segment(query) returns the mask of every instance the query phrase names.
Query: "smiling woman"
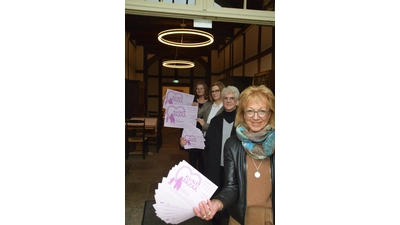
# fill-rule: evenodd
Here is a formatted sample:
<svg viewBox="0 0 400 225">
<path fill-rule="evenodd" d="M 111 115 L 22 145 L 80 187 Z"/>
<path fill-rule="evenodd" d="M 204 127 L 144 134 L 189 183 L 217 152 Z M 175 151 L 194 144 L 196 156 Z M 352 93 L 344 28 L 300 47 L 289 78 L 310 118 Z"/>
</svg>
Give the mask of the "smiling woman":
<svg viewBox="0 0 400 225">
<path fill-rule="evenodd" d="M 131 80 L 140 80 L 144 82 L 144 102 L 145 111 L 153 111 L 162 112 L 162 97 L 166 93 L 162 86 L 170 86 L 188 94 L 193 91 L 192 86 L 199 81 L 203 81 L 208 85 L 212 84 L 223 79 L 234 79 L 234 83 L 221 82 L 227 86 L 233 85 L 242 90 L 250 85 L 254 74 L 262 70 L 273 69 L 274 50 L 273 45 L 274 30 L 273 26 L 253 25 L 258 22 L 243 23 L 232 20 L 227 21 L 213 20 L 211 28 L 195 27 L 196 18 L 184 16 L 188 8 L 198 7 L 202 1 L 196 1 L 196 6 L 181 5 L 172 3 L 126 0 L 126 8 L 135 5 L 134 10 L 146 13 L 144 8 L 148 9 L 150 14 L 131 13 L 127 10 L 125 16 L 125 60 L 125 78 Z M 213 34 L 214 40 L 210 45 L 197 48 L 188 48 L 174 47 L 161 43 L 157 37 L 161 31 L 178 28 L 184 19 L 185 30 L 192 29 L 201 30 Z M 183 41 L 193 43 L 208 41 L 205 36 L 184 34 Z M 174 16 L 167 17 L 160 14 L 153 16 L 149 15 L 156 9 L 166 12 L 170 9 L 175 11 Z M 262 20 L 268 20 L 269 11 L 260 11 L 264 16 L 258 18 Z M 172 35 L 162 37 L 179 43 L 182 38 L 170 39 L 177 36 Z M 192 62 L 188 63 L 164 62 L 168 60 L 182 60 Z M 202 8 L 198 12 L 203 14 L 213 13 L 207 9 L 207 13 Z M 235 14 L 235 19 L 239 20 L 243 18 L 240 14 Z M 251 59 L 243 56 L 243 49 Z M 187 91 L 180 88 L 181 86 L 190 87 Z M 215 98 L 219 97 L 220 93 L 213 92 Z M 162 65 L 169 66 L 186 68 L 169 68 Z M 236 4 L 236 0 L 227 2 L 231 4 Z M 215 15 L 221 16 L 224 12 L 219 12 Z M 215 105 L 219 107 L 218 99 Z M 211 10 L 218 10 L 211 6 Z M 249 13 L 246 9 L 242 13 Z M 150 6 L 147 8 L 143 5 Z"/>
<path fill-rule="evenodd" d="M 274 225 L 275 191 L 274 180 L 275 124 L 275 98 L 271 90 L 263 85 L 259 86 L 251 86 L 247 88 L 241 93 L 235 119 L 236 133 L 226 140 L 223 150 L 224 154 L 224 159 L 223 163 L 225 174 L 224 187 L 210 200 L 201 201 L 198 208 L 193 209 L 197 217 L 204 220 L 211 220 L 218 212 L 230 208 L 230 213 L 229 224 L 261 224 Z"/>
</svg>

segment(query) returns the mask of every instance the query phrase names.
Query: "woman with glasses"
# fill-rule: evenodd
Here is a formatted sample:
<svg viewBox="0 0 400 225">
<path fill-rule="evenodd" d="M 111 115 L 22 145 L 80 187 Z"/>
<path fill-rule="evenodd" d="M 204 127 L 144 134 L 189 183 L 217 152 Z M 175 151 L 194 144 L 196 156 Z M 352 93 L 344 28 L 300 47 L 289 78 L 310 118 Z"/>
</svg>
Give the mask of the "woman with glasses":
<svg viewBox="0 0 400 225">
<path fill-rule="evenodd" d="M 240 92 L 235 86 L 229 86 L 222 89 L 221 95 L 222 97 L 223 111 L 211 120 L 205 136 L 205 156 L 204 158 L 206 163 L 205 172 L 205 176 L 215 184 L 218 186 L 216 193 L 221 190 L 224 182 L 224 162 L 223 149 L 225 141 L 231 136 L 235 134 L 234 122 L 236 114 L 236 110 L 239 100 Z M 225 210 L 217 213 L 212 220 L 212 225 L 228 225 L 229 215 Z M 181 144 L 186 144 L 186 139 L 181 140 Z"/>
<path fill-rule="evenodd" d="M 209 96 L 209 100 L 203 103 L 201 107 L 199 107 L 198 116 L 196 126 L 202 131 L 204 136 L 208 128 L 211 119 L 216 115 L 217 115 L 223 111 L 223 106 L 220 91 L 225 87 L 223 83 L 218 81 L 212 84 L 210 89 Z M 183 145 L 186 145 L 186 141 L 182 136 L 180 139 L 180 144 L 181 150 L 188 151 L 189 153 L 189 164 L 200 171 L 203 174 L 205 174 L 205 163 L 206 165 L 204 152 L 203 150 L 195 152 L 197 150 L 189 149 L 185 150 Z M 199 161 L 199 165 L 200 166 L 196 167 L 196 161 Z M 196 106 L 196 103 L 191 104 Z M 197 90 L 198 85 L 196 85 Z M 206 85 L 203 87 L 207 87 Z"/>
<path fill-rule="evenodd" d="M 206 102 L 200 110 L 199 108 L 197 121 L 202 127 L 202 129 L 204 136 L 208 129 L 211 119 L 215 116 L 219 114 L 223 111 L 223 106 L 222 102 L 221 93 L 222 89 L 226 87 L 225 86 L 222 82 L 218 81 L 211 85 L 210 92 L 210 96 L 211 102 L 207 103 Z"/>
<path fill-rule="evenodd" d="M 247 87 L 241 94 L 235 119 L 236 135 L 231 136 L 225 143 L 224 148 L 224 159 L 225 181 L 222 190 L 210 199 L 199 203 L 199 208 L 195 207 L 194 212 L 200 218 L 206 220 L 212 219 L 217 212 L 222 210 L 227 209 L 230 214 L 229 225 L 267 224 L 269 225 L 274 224 L 274 162 L 275 140 L 275 97 L 271 90 L 263 85 Z"/>
</svg>

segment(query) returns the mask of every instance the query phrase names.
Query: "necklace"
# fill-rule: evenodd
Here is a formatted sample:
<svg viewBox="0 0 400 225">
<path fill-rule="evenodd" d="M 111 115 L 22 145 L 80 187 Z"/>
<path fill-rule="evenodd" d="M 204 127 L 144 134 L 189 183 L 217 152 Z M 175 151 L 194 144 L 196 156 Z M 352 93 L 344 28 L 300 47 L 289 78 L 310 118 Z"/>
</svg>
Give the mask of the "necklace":
<svg viewBox="0 0 400 225">
<path fill-rule="evenodd" d="M 257 170 L 254 174 L 255 177 L 258 178 L 260 177 L 260 172 L 258 172 L 258 170 L 260 167 L 263 161 L 262 159 L 261 162 L 258 167 L 256 165 L 253 158 L 251 158 L 255 167 L 256 167 L 256 171 Z"/>
</svg>

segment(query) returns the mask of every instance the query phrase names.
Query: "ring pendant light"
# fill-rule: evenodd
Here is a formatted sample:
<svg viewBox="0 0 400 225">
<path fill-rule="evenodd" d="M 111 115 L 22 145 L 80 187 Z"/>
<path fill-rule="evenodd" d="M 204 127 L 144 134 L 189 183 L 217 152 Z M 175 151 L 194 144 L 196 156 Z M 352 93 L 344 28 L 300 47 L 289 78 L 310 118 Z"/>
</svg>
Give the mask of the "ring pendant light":
<svg viewBox="0 0 400 225">
<path fill-rule="evenodd" d="M 182 29 L 171 29 L 163 31 L 158 34 L 158 40 L 162 43 L 176 47 L 175 57 L 175 59 L 173 60 L 167 60 L 163 62 L 163 66 L 168 68 L 183 69 L 187 68 L 191 68 L 195 66 L 195 63 L 191 61 L 185 60 L 178 60 L 178 55 L 177 53 L 178 49 L 177 47 L 200 47 L 205 46 L 210 44 L 214 42 L 214 37 L 210 34 L 206 32 L 198 30 L 192 29 L 184 29 L 185 26 L 184 19 L 181 25 Z M 199 35 L 208 38 L 208 40 L 203 42 L 193 43 L 186 43 L 182 40 L 184 40 L 184 34 L 197 35 Z M 175 34 L 180 34 L 180 42 L 176 42 L 168 40 L 162 37 L 164 37 L 170 35 L 177 35 Z"/>
<path fill-rule="evenodd" d="M 191 61 L 181 60 L 167 60 L 162 62 L 164 67 L 173 68 L 182 69 L 187 68 L 191 68 L 195 66 L 195 63 Z"/>
<path fill-rule="evenodd" d="M 171 29 L 163 31 L 158 34 L 158 40 L 163 43 L 171 46 L 180 47 L 201 47 L 209 45 L 213 43 L 214 41 L 214 36 L 211 34 L 207 32 L 199 30 L 179 28 L 180 29 Z M 194 43 L 176 42 L 165 39 L 164 37 L 169 35 L 173 35 L 176 34 L 186 34 L 202 36 L 208 39 L 207 41 Z"/>
</svg>

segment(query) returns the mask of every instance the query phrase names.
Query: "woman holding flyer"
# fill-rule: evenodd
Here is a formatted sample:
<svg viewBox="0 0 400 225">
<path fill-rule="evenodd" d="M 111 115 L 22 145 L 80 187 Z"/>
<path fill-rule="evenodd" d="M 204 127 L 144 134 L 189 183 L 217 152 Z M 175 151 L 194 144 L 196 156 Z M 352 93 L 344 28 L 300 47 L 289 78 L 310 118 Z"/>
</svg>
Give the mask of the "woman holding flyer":
<svg viewBox="0 0 400 225">
<path fill-rule="evenodd" d="M 238 104 L 240 92 L 235 86 L 229 86 L 224 88 L 221 93 L 223 101 L 223 111 L 212 119 L 210 123 L 209 128 L 206 134 L 205 150 L 206 168 L 205 176 L 218 187 L 217 192 L 222 188 L 224 181 L 224 171 L 223 148 L 225 141 L 232 135 L 236 134 L 234 125 L 234 121 L 236 113 L 236 108 Z M 214 216 L 213 221 L 213 225 L 223 225 L 228 224 L 229 214 L 225 211 L 223 211 Z M 185 145 L 187 140 L 183 139 L 182 138 L 181 144 Z"/>
<path fill-rule="evenodd" d="M 274 225 L 274 207 L 275 203 L 274 186 L 274 162 L 275 140 L 275 97 L 271 90 L 263 85 L 260 86 L 251 86 L 247 88 L 241 93 L 235 120 L 236 131 L 236 135 L 232 136 L 225 142 L 224 151 L 224 159 L 225 181 L 222 190 L 210 200 L 199 202 L 199 208 L 195 207 L 193 210 L 197 217 L 206 220 L 211 220 L 217 212 L 226 208 L 230 214 L 229 225 L 236 225 L 263 224 Z"/>
<path fill-rule="evenodd" d="M 181 145 L 181 150 L 187 151 L 189 155 L 189 164 L 195 168 L 204 175 L 205 169 L 203 155 L 202 153 L 203 149 L 184 149 Z M 208 90 L 208 86 L 203 82 L 197 82 L 195 86 L 195 94 L 194 100 L 192 104 L 193 106 L 197 106 L 200 110 L 206 102 L 207 104 L 209 97 Z M 202 125 L 198 122 L 197 121 L 196 126 L 201 132 L 202 130 Z"/>
<path fill-rule="evenodd" d="M 221 95 L 221 91 L 225 87 L 223 83 L 218 81 L 212 84 L 210 90 L 210 94 L 209 96 L 211 101 L 206 101 L 200 109 L 199 107 L 197 122 L 197 127 L 201 127 L 204 137 L 209 125 L 211 120 L 214 116 L 219 114 L 223 111 L 223 107 Z M 189 153 L 189 159 L 190 163 L 193 167 L 198 169 L 203 175 L 205 171 L 204 165 L 208 163 L 203 161 L 206 161 L 203 151 L 199 152 L 202 161 L 202 167 L 196 167 L 196 163 L 190 160 L 191 155 Z M 181 137 L 180 142 L 181 150 L 187 143 L 185 138 Z"/>
<path fill-rule="evenodd" d="M 206 177 L 218 186 L 217 193 L 222 189 L 224 182 L 224 155 L 223 148 L 226 141 L 231 136 L 236 134 L 234 123 L 235 118 L 239 101 L 240 92 L 235 86 L 228 86 L 222 90 L 222 95 L 224 111 L 212 119 L 205 138 L 206 140 L 205 144 L 206 146 L 205 150 L 206 158 Z M 213 217 L 212 222 L 213 225 L 228 225 L 229 215 L 225 209 L 224 211 L 219 212 Z"/>
</svg>

